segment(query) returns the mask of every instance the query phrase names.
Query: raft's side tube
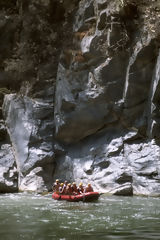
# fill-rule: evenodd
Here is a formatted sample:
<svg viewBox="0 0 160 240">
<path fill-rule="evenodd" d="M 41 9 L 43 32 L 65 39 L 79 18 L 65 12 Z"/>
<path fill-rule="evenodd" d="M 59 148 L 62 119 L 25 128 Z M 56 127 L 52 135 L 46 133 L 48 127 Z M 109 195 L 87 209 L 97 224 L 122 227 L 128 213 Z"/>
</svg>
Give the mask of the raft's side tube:
<svg viewBox="0 0 160 240">
<path fill-rule="evenodd" d="M 57 194 L 55 191 L 52 195 L 52 198 L 56 200 L 64 200 L 73 202 L 84 201 L 93 201 L 98 199 L 100 195 L 98 192 L 91 192 L 75 195 L 69 195 Z"/>
</svg>

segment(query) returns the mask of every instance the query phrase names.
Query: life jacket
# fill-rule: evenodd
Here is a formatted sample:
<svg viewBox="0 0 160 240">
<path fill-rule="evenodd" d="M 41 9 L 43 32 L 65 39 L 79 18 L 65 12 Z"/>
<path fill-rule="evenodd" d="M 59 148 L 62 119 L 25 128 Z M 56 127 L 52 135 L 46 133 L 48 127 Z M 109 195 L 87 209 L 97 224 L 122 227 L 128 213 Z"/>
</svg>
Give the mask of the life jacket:
<svg viewBox="0 0 160 240">
<path fill-rule="evenodd" d="M 60 183 L 54 183 L 53 187 L 53 191 L 56 191 L 54 192 L 59 193 L 59 191 Z"/>
<path fill-rule="evenodd" d="M 63 187 L 63 194 L 67 194 L 67 185 L 64 184 Z"/>
<path fill-rule="evenodd" d="M 71 186 L 68 187 L 68 185 L 66 189 L 66 194 L 70 195 L 73 194 L 73 191 Z"/>
<path fill-rule="evenodd" d="M 78 190 L 77 186 L 72 186 L 73 195 L 74 194 L 79 194 L 79 190 Z"/>
<path fill-rule="evenodd" d="M 79 187 L 78 189 L 79 193 L 83 193 L 84 191 L 83 185 L 82 187 Z"/>
<path fill-rule="evenodd" d="M 63 188 L 64 187 L 59 187 L 59 193 L 62 194 L 64 193 Z"/>
<path fill-rule="evenodd" d="M 93 188 L 91 186 L 87 186 L 85 189 L 85 193 L 89 192 L 93 192 Z"/>
</svg>

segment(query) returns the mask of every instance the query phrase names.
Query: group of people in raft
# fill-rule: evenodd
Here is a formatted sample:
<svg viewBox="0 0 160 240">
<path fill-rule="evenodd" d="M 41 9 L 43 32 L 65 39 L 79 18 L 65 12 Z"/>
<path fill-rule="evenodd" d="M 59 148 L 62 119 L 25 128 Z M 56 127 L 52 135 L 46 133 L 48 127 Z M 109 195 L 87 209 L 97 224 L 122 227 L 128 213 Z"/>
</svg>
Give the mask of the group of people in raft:
<svg viewBox="0 0 160 240">
<path fill-rule="evenodd" d="M 67 182 L 68 181 L 64 181 L 64 183 L 60 183 L 59 179 L 56 179 L 55 183 L 53 185 L 53 191 L 57 193 L 57 194 L 70 195 L 76 195 L 89 192 L 94 192 L 93 188 L 90 183 L 85 187 L 84 188 L 82 181 L 77 187 L 77 185 L 74 181 L 72 184 Z"/>
</svg>

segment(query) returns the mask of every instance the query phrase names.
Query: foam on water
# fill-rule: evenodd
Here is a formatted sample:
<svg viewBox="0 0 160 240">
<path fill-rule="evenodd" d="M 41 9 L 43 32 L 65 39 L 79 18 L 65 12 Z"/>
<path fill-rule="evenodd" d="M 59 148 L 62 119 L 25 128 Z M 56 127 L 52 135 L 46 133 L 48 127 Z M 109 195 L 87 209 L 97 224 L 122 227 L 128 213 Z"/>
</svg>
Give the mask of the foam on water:
<svg viewBox="0 0 160 240">
<path fill-rule="evenodd" d="M 160 239 L 160 206 L 158 198 L 125 197 L 105 196 L 101 197 L 97 202 L 86 203 L 80 202 L 76 203 L 61 201 L 54 201 L 51 197 L 51 195 L 42 196 L 40 195 L 24 194 L 10 194 L 0 195 L 0 233 L 1 239 L 9 240 L 11 239 L 22 240 L 20 239 L 29 240 L 44 240 L 76 239 L 105 239 L 109 240 L 114 239 L 125 239 L 129 240 L 136 239 L 156 239 L 154 240 Z"/>
</svg>

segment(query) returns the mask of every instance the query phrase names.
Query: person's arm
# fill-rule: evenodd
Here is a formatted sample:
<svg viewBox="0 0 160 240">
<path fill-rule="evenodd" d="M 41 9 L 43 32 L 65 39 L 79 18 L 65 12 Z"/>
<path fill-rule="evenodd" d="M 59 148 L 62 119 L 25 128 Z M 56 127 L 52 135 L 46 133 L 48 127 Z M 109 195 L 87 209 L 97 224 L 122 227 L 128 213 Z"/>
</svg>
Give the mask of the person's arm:
<svg viewBox="0 0 160 240">
<path fill-rule="evenodd" d="M 78 195 L 79 194 L 81 193 L 79 188 L 77 188 Z"/>
<path fill-rule="evenodd" d="M 62 194 L 63 192 L 63 188 L 61 186 L 59 189 L 59 193 Z"/>
<path fill-rule="evenodd" d="M 55 184 L 53 184 L 52 189 L 54 192 L 55 190 Z"/>
</svg>

